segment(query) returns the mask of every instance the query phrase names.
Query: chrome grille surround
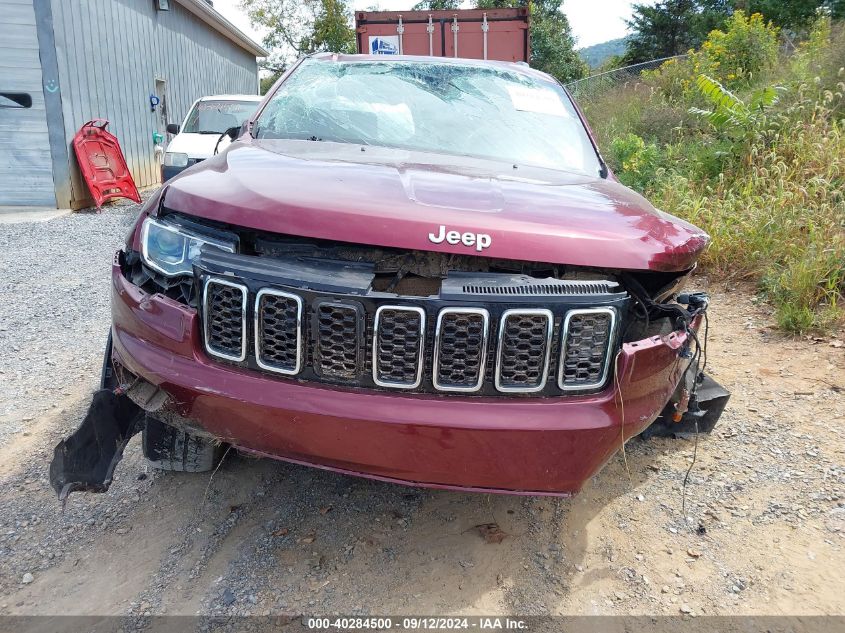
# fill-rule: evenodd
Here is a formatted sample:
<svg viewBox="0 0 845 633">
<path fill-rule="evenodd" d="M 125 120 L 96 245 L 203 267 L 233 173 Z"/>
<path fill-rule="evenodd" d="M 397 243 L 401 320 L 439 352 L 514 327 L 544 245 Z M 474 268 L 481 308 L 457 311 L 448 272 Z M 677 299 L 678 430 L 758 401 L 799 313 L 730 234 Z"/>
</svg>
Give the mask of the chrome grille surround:
<svg viewBox="0 0 845 633">
<path fill-rule="evenodd" d="M 413 389 L 419 387 L 422 381 L 425 356 L 425 342 L 426 314 L 422 308 L 413 306 L 391 305 L 381 305 L 377 309 L 375 314 L 372 353 L 372 375 L 374 383 L 379 386 L 403 389 Z M 382 366 L 390 364 L 387 375 L 403 368 L 394 366 L 396 362 L 405 363 L 409 360 L 405 358 L 387 361 L 387 356 L 394 353 L 393 349 L 388 350 L 387 345 L 393 346 L 393 342 L 385 340 L 385 328 L 384 323 L 391 312 L 399 314 L 403 313 L 414 314 L 419 321 L 417 333 L 402 330 L 389 336 L 404 339 L 416 340 L 414 344 L 415 370 L 412 381 L 406 381 L 386 379 Z M 405 346 L 402 355 L 406 356 L 409 347 Z"/>
<path fill-rule="evenodd" d="M 542 391 L 547 381 L 554 324 L 554 315 L 549 309 L 511 309 L 503 311 L 499 324 L 498 345 L 494 378 L 496 390 L 505 393 L 532 393 Z M 530 385 L 514 384 L 518 381 L 504 377 L 503 372 L 513 373 L 505 364 L 515 362 L 523 366 L 518 371 L 536 373 L 538 377 L 536 384 Z M 510 320 L 527 317 L 531 320 L 536 317 L 545 322 L 544 333 L 530 331 L 535 328 L 533 324 L 516 325 L 517 331 L 507 329 Z M 529 345 L 543 345 L 539 368 L 531 367 L 537 355 L 526 354 L 525 343 Z M 529 340 L 522 334 L 525 330 L 535 340 Z M 517 357 L 513 361 L 507 358 L 506 353 Z"/>
<path fill-rule="evenodd" d="M 532 280 L 521 275 L 487 274 L 454 274 L 443 281 L 439 292 L 426 295 L 398 295 L 372 288 L 369 270 L 332 263 L 261 258 L 206 249 L 194 267 L 200 292 L 196 302 L 207 357 L 280 379 L 361 389 L 462 397 L 530 396 L 539 397 L 578 396 L 607 389 L 615 369 L 612 365 L 630 298 L 616 283 L 611 281 L 569 288 L 574 282 L 535 280 L 547 295 L 512 290 Z M 576 370 L 560 370 L 566 334 L 590 361 L 580 364 L 577 387 L 573 382 Z M 385 351 L 373 372 L 375 331 Z M 508 287 L 505 296 L 487 296 L 486 287 Z M 610 319 L 613 332 L 607 348 L 603 337 Z M 469 292 L 475 283 L 486 292 Z M 402 325 L 397 332 L 390 332 L 395 323 Z M 393 372 L 389 362 L 399 358 Z M 267 324 L 261 322 L 266 308 Z"/>
<path fill-rule="evenodd" d="M 258 366 L 263 369 L 284 375 L 296 375 L 301 371 L 303 363 L 303 333 L 302 329 L 303 309 L 303 300 L 299 295 L 270 288 L 261 288 L 256 294 L 254 306 L 254 317 L 255 359 Z M 292 366 L 286 366 L 271 362 L 266 356 L 267 342 L 269 338 L 267 324 L 266 307 L 262 301 L 265 297 L 270 298 L 277 298 L 294 304 L 296 312 L 295 317 L 294 349 L 295 359 Z M 283 331 L 271 336 L 284 339 L 291 337 L 291 331 Z M 289 341 L 282 340 L 275 344 L 290 346 Z"/>
<path fill-rule="evenodd" d="M 489 337 L 489 324 L 490 316 L 488 310 L 481 308 L 442 308 L 438 314 L 435 333 L 433 359 L 432 383 L 435 389 L 439 391 L 472 393 L 481 389 L 485 379 Z M 480 344 L 477 353 L 478 361 L 474 369 L 477 374 L 476 382 L 469 384 L 450 384 L 443 382 L 441 372 L 443 368 L 443 337 L 446 333 L 446 327 L 443 320 L 453 315 L 468 319 L 473 316 L 481 318 Z M 461 352 L 466 355 L 466 348 Z M 470 338 L 468 332 L 466 338 Z M 452 353 L 453 359 L 456 354 Z M 468 343 L 464 343 L 465 348 Z"/>
<path fill-rule="evenodd" d="M 562 327 L 560 354 L 558 365 L 558 387 L 564 392 L 575 391 L 594 390 L 604 386 L 610 370 L 611 358 L 616 335 L 617 311 L 610 307 L 585 309 L 569 309 L 565 315 Z M 594 345 L 585 350 L 580 341 L 582 334 L 575 324 L 576 320 L 582 317 L 594 318 L 604 316 L 607 327 L 598 332 L 599 343 L 604 349 L 597 355 L 593 349 Z M 577 373 L 587 372 L 593 376 L 597 375 L 596 368 L 599 369 L 598 377 L 590 382 L 578 382 Z M 588 368 L 578 367 L 588 362 L 592 367 Z M 579 347 L 573 355 L 573 343 Z M 572 377 L 572 372 L 576 372 L 576 377 Z"/>
<path fill-rule="evenodd" d="M 208 277 L 203 287 L 203 297 L 202 301 L 203 313 L 203 337 L 206 350 L 211 355 L 226 360 L 237 362 L 241 362 L 246 359 L 247 351 L 247 334 L 246 319 L 248 290 L 246 286 L 220 277 Z M 220 331 L 219 323 L 222 318 L 219 309 L 214 309 L 214 319 L 210 318 L 209 313 L 210 302 L 217 300 L 214 295 L 214 285 L 238 291 L 240 295 L 240 309 L 236 306 L 226 306 L 225 309 L 228 313 L 230 327 L 236 319 L 240 330 L 240 346 L 237 354 L 219 345 L 215 346 L 215 339 L 227 338 L 232 339 L 231 334 L 227 335 Z M 218 331 L 214 331 L 216 326 Z"/>
</svg>

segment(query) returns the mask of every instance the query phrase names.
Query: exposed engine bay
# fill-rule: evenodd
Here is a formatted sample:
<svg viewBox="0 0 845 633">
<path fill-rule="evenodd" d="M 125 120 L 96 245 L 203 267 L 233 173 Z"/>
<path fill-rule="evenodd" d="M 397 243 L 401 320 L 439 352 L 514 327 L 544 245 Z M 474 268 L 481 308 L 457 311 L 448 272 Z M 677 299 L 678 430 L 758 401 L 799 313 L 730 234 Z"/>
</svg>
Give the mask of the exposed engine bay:
<svg viewBox="0 0 845 633">
<path fill-rule="evenodd" d="M 237 241 L 239 253 L 290 261 L 319 262 L 355 266 L 372 274 L 370 288 L 374 291 L 410 297 L 425 297 L 439 294 L 443 282 L 452 273 L 484 273 L 520 276 L 537 280 L 612 281 L 631 292 L 628 286 L 634 286 L 644 301 L 655 303 L 672 303 L 683 289 L 692 270 L 677 272 L 627 271 L 579 267 L 539 262 L 498 259 L 479 256 L 390 248 L 267 233 L 187 216 L 161 207 L 161 216 L 177 225 L 214 236 Z M 195 307 L 198 300 L 193 276 L 170 279 L 143 265 L 139 252 L 126 252 L 127 275 L 135 284 L 152 292 L 160 292 Z M 661 319 L 657 316 L 649 322 L 641 317 L 628 324 L 624 340 L 636 340 L 651 333 L 667 332 Z"/>
</svg>

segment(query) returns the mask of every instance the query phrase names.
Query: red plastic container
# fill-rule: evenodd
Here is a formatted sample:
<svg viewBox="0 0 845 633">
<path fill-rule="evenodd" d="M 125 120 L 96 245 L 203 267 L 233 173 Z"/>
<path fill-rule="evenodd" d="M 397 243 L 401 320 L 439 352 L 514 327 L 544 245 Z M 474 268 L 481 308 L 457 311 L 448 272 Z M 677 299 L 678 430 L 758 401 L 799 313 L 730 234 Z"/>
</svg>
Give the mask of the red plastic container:
<svg viewBox="0 0 845 633">
<path fill-rule="evenodd" d="M 73 146 L 84 179 L 98 208 L 106 201 L 114 198 L 125 197 L 139 203 L 141 199 L 136 186 L 126 163 L 117 138 L 106 130 L 109 121 L 102 119 L 95 119 L 84 124 L 73 138 Z"/>
<path fill-rule="evenodd" d="M 514 62 L 529 62 L 529 15 L 528 8 L 483 9 L 433 11 L 371 12 L 364 11 L 356 13 L 357 52 L 364 54 L 393 54 L 484 59 Z"/>
</svg>

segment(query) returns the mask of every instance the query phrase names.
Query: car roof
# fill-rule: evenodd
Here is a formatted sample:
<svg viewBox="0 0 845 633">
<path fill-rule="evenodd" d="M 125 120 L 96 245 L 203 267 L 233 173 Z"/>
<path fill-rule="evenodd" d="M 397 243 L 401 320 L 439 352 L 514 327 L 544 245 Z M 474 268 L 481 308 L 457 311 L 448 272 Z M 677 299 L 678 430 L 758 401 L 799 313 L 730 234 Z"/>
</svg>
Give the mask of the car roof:
<svg viewBox="0 0 845 633">
<path fill-rule="evenodd" d="M 531 67 L 524 62 L 512 62 L 493 60 L 484 60 L 465 58 L 435 57 L 429 56 L 391 55 L 348 54 L 326 53 L 316 53 L 308 57 L 325 62 L 379 62 L 386 63 L 399 61 L 418 62 L 483 67 L 491 67 L 503 69 L 521 74 L 525 76 L 548 81 L 557 82 L 552 76 Z"/>
<path fill-rule="evenodd" d="M 205 96 L 198 99 L 199 102 L 210 101 L 252 101 L 259 102 L 264 98 L 259 95 L 212 95 L 210 96 Z"/>
</svg>

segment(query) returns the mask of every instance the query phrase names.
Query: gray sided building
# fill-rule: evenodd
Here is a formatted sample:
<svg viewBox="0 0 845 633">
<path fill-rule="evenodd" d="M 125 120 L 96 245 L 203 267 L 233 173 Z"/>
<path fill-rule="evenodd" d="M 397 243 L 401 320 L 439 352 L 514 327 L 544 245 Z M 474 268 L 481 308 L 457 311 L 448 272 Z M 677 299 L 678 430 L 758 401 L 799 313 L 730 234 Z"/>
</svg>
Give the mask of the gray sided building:
<svg viewBox="0 0 845 633">
<path fill-rule="evenodd" d="M 165 134 L 166 123 L 180 123 L 195 99 L 212 94 L 258 94 L 258 58 L 268 53 L 222 17 L 204 0 L 0 0 L 0 92 L 29 93 L 33 99 L 31 109 L 0 107 L 0 205 L 78 208 L 90 204 L 90 195 L 78 169 L 71 142 L 78 129 L 89 120 L 100 118 L 110 120 L 108 130 L 117 136 L 138 189 L 155 185 L 160 181 L 159 159 L 155 152 L 153 133 Z M 153 109 L 151 95 L 161 102 Z"/>
</svg>

